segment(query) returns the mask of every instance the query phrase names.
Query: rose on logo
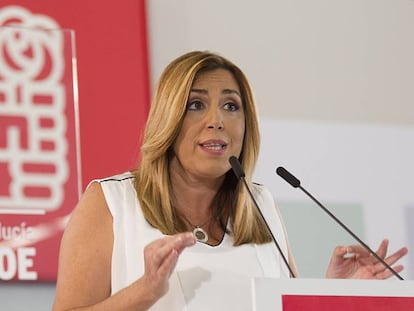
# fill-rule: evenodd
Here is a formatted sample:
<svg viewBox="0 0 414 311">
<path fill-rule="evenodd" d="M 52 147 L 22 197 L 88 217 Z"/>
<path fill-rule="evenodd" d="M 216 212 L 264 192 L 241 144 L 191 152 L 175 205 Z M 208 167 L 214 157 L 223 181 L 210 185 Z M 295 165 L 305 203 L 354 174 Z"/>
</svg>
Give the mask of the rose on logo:
<svg viewBox="0 0 414 311">
<path fill-rule="evenodd" d="M 46 16 L 33 15 L 23 7 L 15 6 L 6 6 L 0 10 L 0 77 L 10 79 L 16 81 L 39 81 L 46 80 L 58 81 L 62 75 L 62 67 L 57 59 L 62 53 L 62 41 L 61 32 L 57 31 L 58 25 L 52 20 Z"/>
</svg>

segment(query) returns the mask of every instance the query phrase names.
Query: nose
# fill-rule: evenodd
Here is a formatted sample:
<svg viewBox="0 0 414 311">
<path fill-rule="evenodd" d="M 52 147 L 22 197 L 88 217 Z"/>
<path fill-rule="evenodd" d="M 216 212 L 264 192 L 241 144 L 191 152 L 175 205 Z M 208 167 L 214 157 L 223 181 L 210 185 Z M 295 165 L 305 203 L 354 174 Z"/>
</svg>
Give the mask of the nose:
<svg viewBox="0 0 414 311">
<path fill-rule="evenodd" d="M 210 110 L 207 115 L 207 128 L 212 129 L 223 130 L 224 128 L 223 118 L 219 110 L 217 109 L 210 109 Z"/>
</svg>

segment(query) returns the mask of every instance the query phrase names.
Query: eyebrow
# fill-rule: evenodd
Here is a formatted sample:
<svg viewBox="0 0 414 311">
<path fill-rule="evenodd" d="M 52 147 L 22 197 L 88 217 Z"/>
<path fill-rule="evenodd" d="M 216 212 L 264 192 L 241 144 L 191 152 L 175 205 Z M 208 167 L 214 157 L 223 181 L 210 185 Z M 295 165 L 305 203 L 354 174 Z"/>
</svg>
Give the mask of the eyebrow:
<svg viewBox="0 0 414 311">
<path fill-rule="evenodd" d="M 233 89 L 224 89 L 222 92 L 222 94 L 235 94 L 239 96 L 241 99 L 241 96 L 239 92 Z M 208 91 L 205 89 L 198 89 L 193 88 L 190 92 L 205 94 L 208 94 Z"/>
</svg>

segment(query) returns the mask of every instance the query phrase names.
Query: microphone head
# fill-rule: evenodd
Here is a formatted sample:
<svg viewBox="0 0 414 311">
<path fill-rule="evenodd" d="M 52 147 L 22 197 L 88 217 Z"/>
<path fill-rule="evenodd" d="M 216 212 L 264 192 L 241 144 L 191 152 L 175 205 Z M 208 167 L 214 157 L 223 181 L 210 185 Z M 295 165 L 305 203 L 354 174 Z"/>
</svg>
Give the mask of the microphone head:
<svg viewBox="0 0 414 311">
<path fill-rule="evenodd" d="M 231 165 L 232 169 L 234 173 L 238 179 L 241 179 L 245 177 L 245 174 L 237 157 L 233 156 L 232 155 L 229 159 L 229 161 Z"/>
<path fill-rule="evenodd" d="M 279 167 L 276 169 L 276 173 L 286 181 L 293 187 L 296 188 L 300 187 L 300 181 L 283 167 Z"/>
</svg>

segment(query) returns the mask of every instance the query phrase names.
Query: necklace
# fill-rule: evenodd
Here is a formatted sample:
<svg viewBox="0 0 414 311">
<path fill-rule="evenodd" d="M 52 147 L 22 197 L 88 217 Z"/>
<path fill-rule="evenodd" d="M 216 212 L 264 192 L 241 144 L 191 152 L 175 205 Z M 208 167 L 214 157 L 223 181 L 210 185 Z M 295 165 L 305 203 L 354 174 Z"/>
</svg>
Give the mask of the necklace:
<svg viewBox="0 0 414 311">
<path fill-rule="evenodd" d="M 187 223 L 193 228 L 192 232 L 195 237 L 199 242 L 203 242 L 203 243 L 207 242 L 209 238 L 207 232 L 202 228 L 211 222 L 211 218 L 205 223 L 201 225 L 193 225 L 183 214 L 182 216 Z"/>
</svg>

